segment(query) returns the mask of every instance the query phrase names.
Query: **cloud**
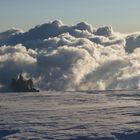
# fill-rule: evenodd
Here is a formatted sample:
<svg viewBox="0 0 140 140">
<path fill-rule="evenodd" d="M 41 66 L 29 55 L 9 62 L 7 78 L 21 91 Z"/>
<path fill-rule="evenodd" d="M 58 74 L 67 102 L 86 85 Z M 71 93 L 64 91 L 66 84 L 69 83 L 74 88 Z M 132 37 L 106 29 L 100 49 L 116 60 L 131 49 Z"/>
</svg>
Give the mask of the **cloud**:
<svg viewBox="0 0 140 140">
<path fill-rule="evenodd" d="M 12 36 L 16 35 L 20 33 L 23 33 L 23 30 L 15 28 L 13 28 L 4 32 L 1 32 L 0 35 L 0 44 L 3 45 L 8 42 L 6 41 Z"/>
<path fill-rule="evenodd" d="M 113 35 L 114 32 L 112 27 L 110 26 L 103 26 L 105 27 L 101 27 L 97 29 L 95 33 L 96 35 L 109 37 L 109 36 Z"/>
<path fill-rule="evenodd" d="M 40 40 L 47 39 L 51 37 L 55 37 L 59 35 L 64 33 L 68 33 L 74 36 L 80 37 L 82 36 L 84 37 L 89 35 L 87 34 L 92 34 L 93 30 L 92 26 L 86 23 L 82 22 L 74 26 L 70 26 L 64 25 L 60 20 L 56 20 L 49 23 L 44 24 L 36 26 L 37 27 L 33 28 L 26 32 L 14 35 L 15 36 L 10 36 L 10 38 L 8 38 L 6 44 L 11 45 L 16 45 L 14 44 L 22 43 L 24 45 L 29 46 L 28 44 L 33 41 L 36 40 Z"/>
<path fill-rule="evenodd" d="M 140 48 L 139 33 L 131 34 L 123 34 L 114 32 L 111 26 L 100 27 L 95 29 L 89 24 L 85 22 L 78 23 L 77 25 L 70 26 L 63 24 L 61 21 L 57 20 L 41 25 L 37 26 L 26 32 L 18 32 L 14 31 L 6 34 L 7 35 L 0 34 L 1 41 L 5 42 L 5 46 L 1 44 L 0 51 L 0 80 L 1 90 L 4 86 L 8 87 L 13 77 L 22 72 L 28 77 L 33 77 L 35 83 L 40 89 L 45 90 L 82 90 L 105 89 L 135 89 L 140 87 L 139 81 L 140 75 Z"/>
<path fill-rule="evenodd" d="M 3 85 L 8 85 L 13 77 L 17 76 L 18 73 L 23 72 L 32 73 L 34 70 L 36 62 L 35 55 L 36 57 L 36 52 L 32 50 L 26 50 L 26 47 L 25 47 L 20 44 L 19 45 L 13 46 L 4 46 L 0 47 L 0 83 Z"/>
<path fill-rule="evenodd" d="M 126 37 L 126 51 L 130 53 L 134 51 L 135 49 L 140 47 L 140 32 L 132 34 L 131 34 L 127 36 Z"/>
<path fill-rule="evenodd" d="M 93 26 L 85 22 L 80 22 L 82 23 L 78 23 L 75 27 L 76 29 L 81 30 L 86 30 L 91 33 L 95 32 L 94 31 L 93 27 L 91 27 Z"/>
</svg>

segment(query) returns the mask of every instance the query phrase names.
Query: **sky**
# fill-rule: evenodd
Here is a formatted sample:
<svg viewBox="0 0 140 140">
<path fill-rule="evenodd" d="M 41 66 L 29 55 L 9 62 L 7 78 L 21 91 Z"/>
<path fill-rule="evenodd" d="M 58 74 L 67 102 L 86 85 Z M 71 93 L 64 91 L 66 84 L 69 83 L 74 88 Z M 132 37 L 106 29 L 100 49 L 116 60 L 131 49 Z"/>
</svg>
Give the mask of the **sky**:
<svg viewBox="0 0 140 140">
<path fill-rule="evenodd" d="M 57 19 L 62 20 L 64 24 L 73 25 L 83 21 L 87 22 L 93 25 L 93 27 L 98 27 L 100 26 L 109 25 L 113 26 L 114 30 L 127 33 L 130 32 L 140 31 L 140 0 L 0 0 L 0 32 L 9 29 L 13 27 L 20 28 L 26 31 L 27 30 L 39 24 L 47 23 L 48 22 Z"/>
</svg>

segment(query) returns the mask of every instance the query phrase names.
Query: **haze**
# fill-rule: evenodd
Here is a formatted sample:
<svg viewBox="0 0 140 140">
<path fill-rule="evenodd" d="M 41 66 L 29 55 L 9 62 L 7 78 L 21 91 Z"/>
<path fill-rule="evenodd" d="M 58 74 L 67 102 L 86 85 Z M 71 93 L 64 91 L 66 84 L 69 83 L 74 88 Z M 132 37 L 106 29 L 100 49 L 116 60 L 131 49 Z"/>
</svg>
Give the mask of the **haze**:
<svg viewBox="0 0 140 140">
<path fill-rule="evenodd" d="M 116 0 L 118 1 L 112 0 L 0 0 L 0 32 L 4 31 L 13 27 L 20 28 L 26 31 L 27 30 L 33 26 L 57 19 L 61 20 L 65 23 L 69 25 L 79 23 L 77 22 L 85 21 L 92 24 L 94 26 L 92 27 L 97 27 L 106 25 L 110 25 L 113 26 L 114 30 L 116 30 L 120 32 L 133 32 L 138 31 L 140 30 L 139 26 L 140 22 L 139 15 L 140 11 L 139 4 L 140 6 L 140 1 L 138 0 Z"/>
</svg>

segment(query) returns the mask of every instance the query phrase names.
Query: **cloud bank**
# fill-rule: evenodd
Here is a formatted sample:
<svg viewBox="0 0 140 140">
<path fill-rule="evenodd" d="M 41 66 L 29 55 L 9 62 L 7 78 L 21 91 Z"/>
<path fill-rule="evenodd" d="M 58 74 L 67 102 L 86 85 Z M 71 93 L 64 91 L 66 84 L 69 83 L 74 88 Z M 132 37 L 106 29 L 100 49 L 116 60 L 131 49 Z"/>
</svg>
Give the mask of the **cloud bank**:
<svg viewBox="0 0 140 140">
<path fill-rule="evenodd" d="M 35 83 L 40 89 L 45 90 L 77 90 L 110 89 L 139 89 L 140 87 L 140 32 L 129 34 L 123 34 L 113 31 L 113 28 L 110 26 L 106 26 L 97 28 L 93 28 L 90 24 L 83 22 L 70 26 L 63 24 L 61 21 L 58 20 L 41 25 L 35 27 L 26 32 L 22 32 L 19 30 L 13 30 L 9 32 L 0 33 L 0 88 L 2 89 L 3 86 L 8 87 L 13 77 L 22 72 L 26 77 L 33 77 Z"/>
</svg>

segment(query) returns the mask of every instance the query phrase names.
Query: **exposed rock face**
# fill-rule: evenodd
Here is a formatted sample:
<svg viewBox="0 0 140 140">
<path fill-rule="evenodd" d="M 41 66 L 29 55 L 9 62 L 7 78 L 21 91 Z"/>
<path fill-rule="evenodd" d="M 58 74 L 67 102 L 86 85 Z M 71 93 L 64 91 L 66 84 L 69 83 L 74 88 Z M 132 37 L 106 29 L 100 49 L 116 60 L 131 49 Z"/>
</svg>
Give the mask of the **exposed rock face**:
<svg viewBox="0 0 140 140">
<path fill-rule="evenodd" d="M 27 79 L 27 80 L 20 74 L 18 78 L 16 79 L 12 79 L 11 86 L 12 89 L 17 92 L 39 92 L 39 90 L 36 90 L 34 87 L 34 85 L 32 79 Z"/>
</svg>

